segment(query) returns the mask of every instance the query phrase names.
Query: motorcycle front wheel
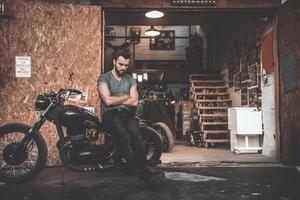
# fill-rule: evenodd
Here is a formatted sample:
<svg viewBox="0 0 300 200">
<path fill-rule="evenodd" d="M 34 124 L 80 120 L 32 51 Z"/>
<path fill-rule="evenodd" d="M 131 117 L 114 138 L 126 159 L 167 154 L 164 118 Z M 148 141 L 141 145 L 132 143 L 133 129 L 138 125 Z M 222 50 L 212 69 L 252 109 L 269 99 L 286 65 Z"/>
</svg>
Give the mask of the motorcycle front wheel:
<svg viewBox="0 0 300 200">
<path fill-rule="evenodd" d="M 0 180 L 7 183 L 18 183 L 31 180 L 32 179 L 39 174 L 44 167 L 47 159 L 47 149 L 46 144 L 44 140 L 39 133 L 36 132 L 31 134 L 31 135 L 20 148 L 13 157 L 11 156 L 16 148 L 28 133 L 31 127 L 23 124 L 8 124 L 0 127 Z"/>
</svg>

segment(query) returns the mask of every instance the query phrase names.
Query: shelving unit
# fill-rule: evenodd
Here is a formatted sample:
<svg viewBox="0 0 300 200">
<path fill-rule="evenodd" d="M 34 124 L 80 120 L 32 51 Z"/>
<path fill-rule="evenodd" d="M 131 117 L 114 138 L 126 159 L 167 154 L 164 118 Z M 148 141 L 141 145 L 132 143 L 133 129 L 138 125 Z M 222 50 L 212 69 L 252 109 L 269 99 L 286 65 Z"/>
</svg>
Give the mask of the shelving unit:
<svg viewBox="0 0 300 200">
<path fill-rule="evenodd" d="M 200 121 L 199 121 L 201 129 L 204 133 L 204 137 L 205 147 L 208 148 L 209 144 L 213 145 L 216 143 L 230 143 L 228 126 L 227 111 L 231 105 L 231 101 L 229 98 L 229 94 L 225 85 L 225 83 L 220 74 L 191 74 L 190 77 L 190 86 L 191 84 L 190 99 L 194 102 L 194 106 L 197 110 L 199 117 Z"/>
</svg>

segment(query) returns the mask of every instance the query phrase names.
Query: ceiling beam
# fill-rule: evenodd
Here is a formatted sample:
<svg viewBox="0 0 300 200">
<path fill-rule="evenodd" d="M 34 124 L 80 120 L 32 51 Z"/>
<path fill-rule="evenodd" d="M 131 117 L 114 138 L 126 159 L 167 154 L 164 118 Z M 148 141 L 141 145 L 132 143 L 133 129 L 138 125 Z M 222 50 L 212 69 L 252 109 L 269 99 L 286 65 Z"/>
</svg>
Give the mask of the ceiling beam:
<svg viewBox="0 0 300 200">
<path fill-rule="evenodd" d="M 279 7 L 281 4 L 281 0 L 216 0 L 216 5 L 186 6 L 173 6 L 170 0 L 150 0 L 152 1 L 146 0 L 90 0 L 92 5 L 100 5 L 105 8 L 154 8 L 159 9 L 166 8 L 189 9 L 213 9 L 226 8 L 224 9 L 231 8 L 272 8 Z"/>
</svg>

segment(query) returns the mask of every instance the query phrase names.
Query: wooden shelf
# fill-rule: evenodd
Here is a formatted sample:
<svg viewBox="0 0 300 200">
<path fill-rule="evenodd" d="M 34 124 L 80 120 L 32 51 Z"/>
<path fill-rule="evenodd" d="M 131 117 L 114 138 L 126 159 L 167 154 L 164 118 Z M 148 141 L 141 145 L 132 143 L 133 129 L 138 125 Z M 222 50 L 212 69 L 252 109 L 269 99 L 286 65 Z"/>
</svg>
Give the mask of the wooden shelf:
<svg viewBox="0 0 300 200">
<path fill-rule="evenodd" d="M 197 107 L 197 109 L 204 109 L 202 110 L 215 109 L 213 110 L 220 109 L 221 110 L 228 109 L 228 107 L 221 107 L 217 106 L 211 107 L 213 106 L 202 107 L 198 106 L 200 107 Z"/>
<path fill-rule="evenodd" d="M 206 102 L 231 102 L 231 100 L 229 99 L 220 99 L 222 100 L 218 99 L 197 99 L 195 100 L 197 103 Z"/>
<path fill-rule="evenodd" d="M 205 148 L 208 148 L 208 144 L 211 143 L 230 143 L 230 140 L 228 139 L 205 139 Z"/>
<path fill-rule="evenodd" d="M 225 134 L 229 133 L 229 130 L 207 130 L 203 131 L 205 134 Z"/>
<path fill-rule="evenodd" d="M 222 76 L 219 74 L 191 74 L 190 77 L 190 81 L 205 80 L 217 79 L 221 79 Z"/>
<path fill-rule="evenodd" d="M 227 117 L 227 113 L 223 113 L 225 114 L 221 113 L 219 114 L 200 114 L 200 117 Z"/>
<path fill-rule="evenodd" d="M 208 139 L 206 140 L 205 141 L 205 142 L 210 143 L 228 143 L 231 141 L 228 139 Z"/>
<path fill-rule="evenodd" d="M 225 89 L 228 87 L 224 86 L 194 86 L 193 89 Z"/>
<path fill-rule="evenodd" d="M 194 95 L 211 96 L 216 95 L 229 95 L 229 93 L 225 92 L 211 93 L 207 93 L 197 92 L 193 92 Z"/>
<path fill-rule="evenodd" d="M 203 127 L 204 126 L 211 125 L 226 125 L 229 123 L 227 122 L 202 122 Z"/>
<path fill-rule="evenodd" d="M 227 115 L 227 110 L 231 105 L 231 101 L 229 98 L 229 94 L 224 80 L 219 80 L 223 75 L 209 74 L 191 74 L 190 77 L 191 90 L 190 94 L 193 99 L 197 109 L 200 117 L 201 125 L 201 129 L 204 133 L 204 137 L 205 147 L 207 148 L 209 143 L 228 143 L 231 141 L 228 138 L 229 131 L 227 127 L 228 126 Z M 207 114 L 205 112 L 214 110 L 217 110 L 217 113 Z M 220 128 L 222 130 L 216 130 Z M 224 111 L 224 113 L 221 112 Z"/>
</svg>

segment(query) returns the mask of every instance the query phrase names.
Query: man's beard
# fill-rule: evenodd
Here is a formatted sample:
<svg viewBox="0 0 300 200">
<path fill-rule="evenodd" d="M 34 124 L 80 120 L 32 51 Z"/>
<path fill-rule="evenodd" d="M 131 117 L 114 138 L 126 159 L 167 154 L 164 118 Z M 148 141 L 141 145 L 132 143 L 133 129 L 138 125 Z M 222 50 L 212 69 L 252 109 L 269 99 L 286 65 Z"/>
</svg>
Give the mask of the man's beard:
<svg viewBox="0 0 300 200">
<path fill-rule="evenodd" d="M 126 73 L 126 71 L 124 70 L 120 70 L 116 69 L 116 72 L 119 76 L 123 77 Z"/>
</svg>

